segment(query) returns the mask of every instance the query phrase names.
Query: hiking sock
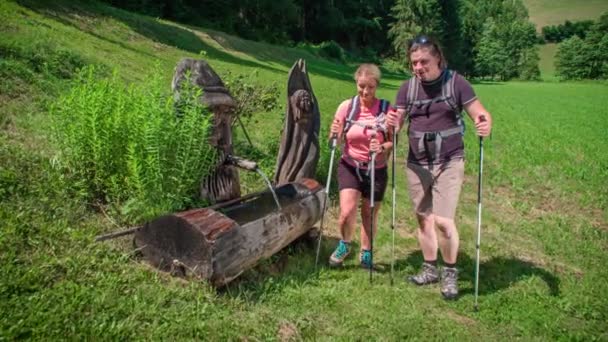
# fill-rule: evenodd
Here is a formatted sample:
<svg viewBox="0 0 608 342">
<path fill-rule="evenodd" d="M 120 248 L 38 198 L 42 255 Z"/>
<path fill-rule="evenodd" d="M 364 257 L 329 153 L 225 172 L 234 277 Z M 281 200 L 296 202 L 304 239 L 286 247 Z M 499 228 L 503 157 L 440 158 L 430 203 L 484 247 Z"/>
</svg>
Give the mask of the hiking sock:
<svg viewBox="0 0 608 342">
<path fill-rule="evenodd" d="M 436 259 L 435 260 L 431 260 L 431 261 L 427 260 L 423 260 L 425 261 L 423 262 L 428 264 L 436 267 L 437 265 L 437 261 Z"/>
<path fill-rule="evenodd" d="M 445 263 L 444 261 L 444 266 L 450 268 L 456 268 L 456 263 Z"/>
</svg>

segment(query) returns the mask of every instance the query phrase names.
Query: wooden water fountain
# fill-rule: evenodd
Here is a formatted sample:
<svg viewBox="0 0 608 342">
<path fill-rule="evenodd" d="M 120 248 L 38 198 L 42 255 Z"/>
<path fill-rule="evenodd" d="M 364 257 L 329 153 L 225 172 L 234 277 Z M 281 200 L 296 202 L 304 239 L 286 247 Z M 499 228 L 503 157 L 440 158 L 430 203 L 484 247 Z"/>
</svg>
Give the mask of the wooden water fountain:
<svg viewBox="0 0 608 342">
<path fill-rule="evenodd" d="M 275 175 L 275 198 L 270 190 L 241 196 L 237 167 L 253 170 L 258 169 L 256 164 L 233 156 L 231 124 L 234 101 L 218 76 L 204 60 L 183 59 L 177 66 L 173 86 L 177 99 L 180 82 L 189 81 L 202 88 L 204 96 L 200 99 L 213 110 L 215 123 L 210 143 L 218 149 L 220 157 L 212 175 L 201 181 L 201 196 L 214 204 L 209 207 L 195 209 L 163 216 L 149 222 L 135 231 L 135 245 L 143 254 L 145 259 L 157 268 L 179 275 L 192 275 L 208 281 L 215 286 L 221 286 L 228 283 L 262 259 L 270 257 L 301 236 L 309 232 L 320 219 L 325 195 L 322 186 L 313 179 L 319 155 L 318 136 L 320 118 L 318 105 L 308 78 L 305 62 L 301 59 L 295 63 L 288 76 L 287 110 Z"/>
</svg>

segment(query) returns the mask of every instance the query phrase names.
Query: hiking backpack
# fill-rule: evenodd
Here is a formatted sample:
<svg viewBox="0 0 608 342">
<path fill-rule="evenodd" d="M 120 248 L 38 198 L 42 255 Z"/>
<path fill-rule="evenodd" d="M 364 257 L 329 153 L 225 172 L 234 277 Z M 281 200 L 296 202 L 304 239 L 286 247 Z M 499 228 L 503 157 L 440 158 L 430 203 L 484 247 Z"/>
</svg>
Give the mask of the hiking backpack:
<svg viewBox="0 0 608 342">
<path fill-rule="evenodd" d="M 343 136 L 345 136 L 348 131 L 352 126 L 354 124 L 359 124 L 356 120 L 360 113 L 360 97 L 361 96 L 357 95 L 352 98 L 348 108 L 348 112 L 344 126 L 343 131 Z M 373 115 L 378 119 L 381 115 L 386 113 L 390 105 L 389 101 L 382 99 L 380 99 L 379 111 Z M 376 124 L 376 126 L 372 128 L 383 133 L 385 141 L 386 139 L 386 127 L 381 127 L 381 124 Z"/>
<path fill-rule="evenodd" d="M 420 83 L 420 80 L 415 76 L 410 79 L 406 96 L 406 104 L 405 108 L 408 118 L 415 105 L 419 109 L 424 106 L 429 106 L 433 103 L 446 102 L 451 109 L 456 113 L 457 124 L 462 130 L 462 135 L 464 135 L 465 125 L 462 115 L 462 107 L 456 102 L 454 87 L 456 72 L 448 69 L 442 74 L 442 86 L 441 95 L 432 99 L 422 100 L 417 100 Z"/>
</svg>

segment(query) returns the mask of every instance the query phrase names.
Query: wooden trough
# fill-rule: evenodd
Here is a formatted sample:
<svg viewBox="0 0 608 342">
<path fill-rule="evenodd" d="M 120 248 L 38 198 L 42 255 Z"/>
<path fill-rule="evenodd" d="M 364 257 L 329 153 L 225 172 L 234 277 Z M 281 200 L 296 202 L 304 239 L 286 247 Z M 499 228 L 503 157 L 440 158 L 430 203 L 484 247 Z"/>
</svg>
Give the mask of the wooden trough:
<svg viewBox="0 0 608 342">
<path fill-rule="evenodd" d="M 179 275 L 189 274 L 206 280 L 214 286 L 222 286 L 239 276 L 244 271 L 253 266 L 261 259 L 271 256 L 311 229 L 320 218 L 325 197 L 323 189 L 315 180 L 305 178 L 294 182 L 285 184 L 275 189 L 281 208 L 279 210 L 270 190 L 253 194 L 225 203 L 206 208 L 195 209 L 163 216 L 149 222 L 135 232 L 135 244 L 151 264 L 163 270 Z"/>
</svg>

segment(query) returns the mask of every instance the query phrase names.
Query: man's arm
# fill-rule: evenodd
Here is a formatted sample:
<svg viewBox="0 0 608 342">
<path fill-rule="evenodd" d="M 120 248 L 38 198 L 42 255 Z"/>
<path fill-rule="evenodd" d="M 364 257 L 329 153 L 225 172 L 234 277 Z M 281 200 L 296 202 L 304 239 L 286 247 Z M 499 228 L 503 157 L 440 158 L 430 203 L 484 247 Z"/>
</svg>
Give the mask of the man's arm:
<svg viewBox="0 0 608 342">
<path fill-rule="evenodd" d="M 491 114 L 487 111 L 479 100 L 476 99 L 464 105 L 464 109 L 471 118 L 475 124 L 476 129 L 478 135 L 484 137 L 489 135 L 491 131 L 492 125 L 492 118 Z"/>
</svg>

